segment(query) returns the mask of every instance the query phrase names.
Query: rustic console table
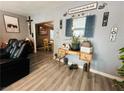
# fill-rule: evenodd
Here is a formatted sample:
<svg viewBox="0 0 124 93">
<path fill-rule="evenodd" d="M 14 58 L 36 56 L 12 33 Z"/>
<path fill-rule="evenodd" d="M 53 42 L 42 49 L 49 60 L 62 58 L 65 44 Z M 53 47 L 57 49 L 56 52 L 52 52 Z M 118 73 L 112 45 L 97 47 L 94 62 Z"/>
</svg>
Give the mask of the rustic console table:
<svg viewBox="0 0 124 93">
<path fill-rule="evenodd" d="M 87 70 L 89 73 L 90 67 L 90 65 L 92 61 L 93 53 L 86 53 L 78 51 L 68 50 L 61 48 L 59 48 L 58 51 L 58 53 L 65 54 L 66 55 L 71 54 L 78 55 L 80 60 L 82 60 L 86 62 L 87 66 Z"/>
</svg>

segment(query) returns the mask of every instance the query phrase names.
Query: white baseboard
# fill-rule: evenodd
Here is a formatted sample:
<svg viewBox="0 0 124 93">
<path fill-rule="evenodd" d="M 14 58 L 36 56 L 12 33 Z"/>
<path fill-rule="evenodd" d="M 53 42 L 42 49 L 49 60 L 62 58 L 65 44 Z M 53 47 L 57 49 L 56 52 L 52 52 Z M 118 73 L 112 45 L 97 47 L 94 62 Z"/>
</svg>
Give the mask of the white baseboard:
<svg viewBox="0 0 124 93">
<path fill-rule="evenodd" d="M 109 74 L 95 70 L 96 69 L 90 69 L 91 72 L 104 76 L 108 78 L 115 79 L 119 81 L 123 81 L 124 79 L 124 78 L 120 78 L 120 77 Z"/>
<path fill-rule="evenodd" d="M 109 74 L 99 71 L 96 70 L 91 68 L 90 71 L 91 72 L 92 72 L 99 75 L 112 79 L 115 79 L 119 81 L 124 81 L 124 78 L 123 78 Z M 78 67 L 82 69 L 82 66 L 80 66 Z"/>
<path fill-rule="evenodd" d="M 109 74 L 99 71 L 96 70 L 91 68 L 90 71 L 92 72 L 100 75 L 111 79 L 115 79 L 119 81 L 124 81 L 124 78 L 123 78 Z M 83 69 L 83 66 L 79 66 L 79 68 Z M 68 62 L 69 65 L 73 64 L 69 62 Z M 63 62 L 63 60 L 60 61 Z"/>
</svg>

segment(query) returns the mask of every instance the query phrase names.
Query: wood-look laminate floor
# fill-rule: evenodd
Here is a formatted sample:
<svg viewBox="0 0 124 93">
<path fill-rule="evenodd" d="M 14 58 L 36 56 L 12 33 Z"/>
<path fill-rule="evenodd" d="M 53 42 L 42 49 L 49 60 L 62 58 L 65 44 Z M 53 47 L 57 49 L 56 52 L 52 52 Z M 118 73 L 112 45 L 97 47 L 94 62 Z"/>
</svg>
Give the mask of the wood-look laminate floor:
<svg viewBox="0 0 124 93">
<path fill-rule="evenodd" d="M 90 73 L 90 78 L 87 78 L 87 73 L 82 71 L 82 69 L 73 70 L 69 70 L 67 66 L 62 64 L 61 64 L 60 68 L 56 61 L 52 59 L 52 53 L 49 53 L 43 52 L 42 51 L 35 54 L 30 55 L 31 61 L 31 73 L 25 77 L 19 80 L 7 87 L 2 90 L 5 91 L 82 91 L 86 90 L 91 91 L 104 91 L 109 90 L 107 91 L 116 90 L 120 90 L 114 86 L 112 86 L 113 84 L 112 80 L 108 78 L 92 73 Z"/>
</svg>

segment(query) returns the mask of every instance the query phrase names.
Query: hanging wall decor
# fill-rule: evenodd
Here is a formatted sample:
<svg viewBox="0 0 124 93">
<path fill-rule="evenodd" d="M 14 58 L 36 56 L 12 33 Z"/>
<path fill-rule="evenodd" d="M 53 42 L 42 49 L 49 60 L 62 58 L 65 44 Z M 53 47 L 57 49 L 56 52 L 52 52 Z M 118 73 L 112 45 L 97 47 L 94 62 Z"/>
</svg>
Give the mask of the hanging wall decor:
<svg viewBox="0 0 124 93">
<path fill-rule="evenodd" d="M 28 26 L 29 28 L 30 34 L 32 34 L 31 29 L 31 22 L 33 21 L 29 15 L 28 20 L 25 20 L 28 22 Z"/>
<path fill-rule="evenodd" d="M 67 12 L 66 11 L 63 15 L 63 17 L 67 16 Z"/>
<path fill-rule="evenodd" d="M 12 32 L 19 32 L 19 27 L 18 18 L 10 16 L 4 15 L 4 19 L 5 23 L 6 31 L 11 33 Z"/>
<path fill-rule="evenodd" d="M 100 4 L 98 7 L 99 10 L 104 9 L 107 5 L 107 3 L 103 2 L 105 3 Z"/>
<path fill-rule="evenodd" d="M 44 30 L 40 30 L 39 33 L 39 35 L 47 35 L 48 33 L 48 31 Z"/>
<path fill-rule="evenodd" d="M 33 39 L 34 35 L 34 34 L 32 33 L 31 35 Z"/>
<path fill-rule="evenodd" d="M 97 9 L 97 7 L 98 3 L 96 2 L 89 4 L 77 7 L 69 9 L 68 12 L 68 14 L 72 14 L 82 12 L 91 10 L 96 9 Z"/>
<path fill-rule="evenodd" d="M 103 17 L 102 27 L 103 26 L 107 26 L 109 14 L 109 12 L 104 12 Z"/>
<path fill-rule="evenodd" d="M 111 30 L 110 35 L 110 41 L 115 41 L 117 36 L 118 28 L 117 27 L 113 27 Z"/>
<path fill-rule="evenodd" d="M 60 29 L 62 29 L 62 20 L 60 20 Z"/>
</svg>

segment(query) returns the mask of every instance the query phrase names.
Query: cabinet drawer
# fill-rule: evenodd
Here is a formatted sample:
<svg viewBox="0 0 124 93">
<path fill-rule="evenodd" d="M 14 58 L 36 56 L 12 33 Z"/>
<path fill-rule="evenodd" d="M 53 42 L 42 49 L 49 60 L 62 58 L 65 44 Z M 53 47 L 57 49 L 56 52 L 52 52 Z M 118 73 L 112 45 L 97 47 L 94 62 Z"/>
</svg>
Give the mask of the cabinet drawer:
<svg viewBox="0 0 124 93">
<path fill-rule="evenodd" d="M 68 51 L 67 54 L 70 54 L 79 55 L 79 52 L 73 51 Z"/>
<path fill-rule="evenodd" d="M 92 60 L 92 54 L 82 53 L 80 53 L 80 58 L 81 60 L 90 61 Z"/>
<path fill-rule="evenodd" d="M 58 55 L 61 56 L 65 56 L 66 55 L 66 51 L 63 49 L 59 48 L 58 51 Z"/>
</svg>

